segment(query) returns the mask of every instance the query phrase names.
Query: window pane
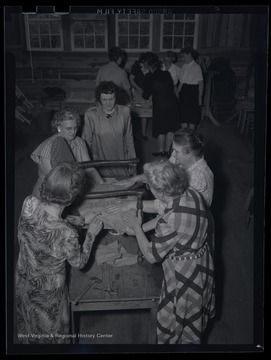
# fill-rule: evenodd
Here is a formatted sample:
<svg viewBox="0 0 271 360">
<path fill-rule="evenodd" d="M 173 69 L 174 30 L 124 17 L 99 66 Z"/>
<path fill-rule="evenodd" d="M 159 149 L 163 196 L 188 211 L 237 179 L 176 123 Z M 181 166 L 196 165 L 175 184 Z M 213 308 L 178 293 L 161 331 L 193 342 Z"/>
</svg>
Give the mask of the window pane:
<svg viewBox="0 0 271 360">
<path fill-rule="evenodd" d="M 121 19 L 128 19 L 128 15 L 120 14 L 119 14 L 118 18 Z"/>
<path fill-rule="evenodd" d="M 75 34 L 83 34 L 83 26 L 82 22 L 77 21 L 73 23 L 73 30 Z"/>
<path fill-rule="evenodd" d="M 95 21 L 95 34 L 100 34 L 100 35 L 105 33 L 105 22 L 101 21 Z"/>
<path fill-rule="evenodd" d="M 174 40 L 173 49 L 180 49 L 184 46 L 182 46 L 183 42 L 183 37 L 174 37 Z"/>
<path fill-rule="evenodd" d="M 119 22 L 119 34 L 128 34 L 128 22 Z"/>
<path fill-rule="evenodd" d="M 185 18 L 188 20 L 194 20 L 195 18 L 195 14 L 185 14 Z"/>
<path fill-rule="evenodd" d="M 93 34 L 92 36 L 87 35 L 85 38 L 85 48 L 92 48 L 96 47 L 94 45 L 94 38 Z"/>
<path fill-rule="evenodd" d="M 140 19 L 145 20 L 145 19 L 149 19 L 150 17 L 150 15 L 148 14 L 142 14 L 140 17 Z"/>
<path fill-rule="evenodd" d="M 149 35 L 149 23 L 145 22 L 141 22 L 140 25 L 140 34 L 145 34 Z"/>
<path fill-rule="evenodd" d="M 49 35 L 41 35 L 40 38 L 41 44 L 41 48 L 50 48 L 50 39 Z"/>
<path fill-rule="evenodd" d="M 92 22 L 88 21 L 87 21 L 85 22 L 84 23 L 84 28 L 85 34 L 93 34 L 94 32 L 94 24 Z"/>
<path fill-rule="evenodd" d="M 140 49 L 148 49 L 149 45 L 149 37 L 145 36 L 141 36 L 140 39 Z"/>
<path fill-rule="evenodd" d="M 174 33 L 175 35 L 179 35 L 183 34 L 184 28 L 184 23 L 182 22 L 175 22 L 174 27 Z"/>
<path fill-rule="evenodd" d="M 193 37 L 185 37 L 184 40 L 184 47 L 193 47 Z"/>
<path fill-rule="evenodd" d="M 163 48 L 166 49 L 171 49 L 172 47 L 172 37 L 168 37 L 167 36 L 163 37 Z"/>
<path fill-rule="evenodd" d="M 38 34 L 39 32 L 39 27 L 37 22 L 33 22 L 29 23 L 29 30 L 30 34 Z"/>
<path fill-rule="evenodd" d="M 185 34 L 188 35 L 194 35 L 194 33 L 195 23 L 193 22 L 186 22 L 185 25 Z"/>
<path fill-rule="evenodd" d="M 51 33 L 54 34 L 60 34 L 60 24 L 57 22 L 55 21 L 50 23 L 51 29 Z"/>
<path fill-rule="evenodd" d="M 175 20 L 183 20 L 184 18 L 184 14 L 175 14 Z"/>
<path fill-rule="evenodd" d="M 104 36 L 96 36 L 96 48 L 105 48 L 105 40 Z"/>
<path fill-rule="evenodd" d="M 164 14 L 164 18 L 165 20 L 169 20 L 173 19 L 173 14 Z"/>
<path fill-rule="evenodd" d="M 39 43 L 39 38 L 38 36 L 34 36 L 30 35 L 30 44 L 31 48 L 39 48 L 40 44 Z"/>
<path fill-rule="evenodd" d="M 60 40 L 60 36 L 58 36 L 52 35 L 51 38 L 51 44 L 52 48 L 60 48 L 60 44 L 61 44 Z"/>
<path fill-rule="evenodd" d="M 138 20 L 139 19 L 139 15 L 134 14 L 130 14 L 132 15 L 129 15 L 129 19 L 134 20 Z"/>
<path fill-rule="evenodd" d="M 136 36 L 130 36 L 129 47 L 131 49 L 139 48 L 139 38 Z"/>
<path fill-rule="evenodd" d="M 119 46 L 123 48 L 128 48 L 128 36 L 120 36 L 119 39 Z"/>
<path fill-rule="evenodd" d="M 49 34 L 49 22 L 41 22 L 40 25 L 40 34 Z"/>
<path fill-rule="evenodd" d="M 75 35 L 74 38 L 74 44 L 75 48 L 84 48 L 84 46 L 83 37 L 78 35 Z"/>
<path fill-rule="evenodd" d="M 129 24 L 129 34 L 138 34 L 139 32 L 139 23 L 137 22 L 132 22 L 130 23 Z"/>
<path fill-rule="evenodd" d="M 171 22 L 165 22 L 164 25 L 163 34 L 166 35 L 172 35 L 173 33 L 173 23 Z"/>
</svg>

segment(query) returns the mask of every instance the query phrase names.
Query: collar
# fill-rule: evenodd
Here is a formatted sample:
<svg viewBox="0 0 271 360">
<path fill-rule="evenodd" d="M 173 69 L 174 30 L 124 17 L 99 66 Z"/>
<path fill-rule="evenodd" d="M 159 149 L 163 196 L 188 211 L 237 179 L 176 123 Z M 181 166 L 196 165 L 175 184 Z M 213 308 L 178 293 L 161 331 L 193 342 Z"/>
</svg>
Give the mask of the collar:
<svg viewBox="0 0 271 360">
<path fill-rule="evenodd" d="M 204 161 L 204 157 L 202 157 L 198 160 L 192 165 L 188 168 L 187 169 L 188 171 L 192 171 L 190 170 L 197 166 L 202 162 Z"/>
</svg>

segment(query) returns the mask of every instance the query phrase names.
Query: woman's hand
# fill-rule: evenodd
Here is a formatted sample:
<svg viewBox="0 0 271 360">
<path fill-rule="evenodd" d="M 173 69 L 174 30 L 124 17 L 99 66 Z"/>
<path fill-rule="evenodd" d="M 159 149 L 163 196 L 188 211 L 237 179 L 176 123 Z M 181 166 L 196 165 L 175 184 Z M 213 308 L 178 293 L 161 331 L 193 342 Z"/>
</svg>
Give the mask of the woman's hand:
<svg viewBox="0 0 271 360">
<path fill-rule="evenodd" d="M 85 222 L 84 218 L 83 217 L 79 215 L 80 216 L 74 215 L 67 215 L 66 218 L 67 221 L 71 224 L 75 226 L 84 226 Z"/>
<path fill-rule="evenodd" d="M 136 200 L 117 200 L 115 204 L 106 206 L 105 210 L 108 212 L 122 212 L 127 211 L 131 209 L 136 209 Z"/>
<path fill-rule="evenodd" d="M 92 217 L 89 224 L 88 228 L 87 233 L 90 233 L 96 237 L 101 230 L 103 226 L 103 223 L 99 218 L 100 213 L 96 212 L 98 213 L 92 213 L 93 216 Z"/>
<path fill-rule="evenodd" d="M 134 215 L 128 212 L 122 215 L 122 219 L 123 219 L 126 226 L 127 226 L 126 231 L 128 227 L 129 228 L 135 232 L 136 234 L 136 230 L 140 228 L 141 228 L 141 219 Z"/>
</svg>

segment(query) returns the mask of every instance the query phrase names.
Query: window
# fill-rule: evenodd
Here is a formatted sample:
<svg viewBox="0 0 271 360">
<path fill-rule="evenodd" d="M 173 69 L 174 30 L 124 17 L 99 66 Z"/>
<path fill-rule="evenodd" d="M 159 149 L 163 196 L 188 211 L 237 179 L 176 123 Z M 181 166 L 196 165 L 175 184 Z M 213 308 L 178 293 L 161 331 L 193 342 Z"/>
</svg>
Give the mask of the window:
<svg viewBox="0 0 271 360">
<path fill-rule="evenodd" d="M 151 50 L 152 38 L 152 15 L 148 14 L 138 14 L 133 15 L 116 15 L 116 45 L 126 50 L 133 51 L 143 50 L 147 51 Z"/>
<path fill-rule="evenodd" d="M 71 35 L 71 44 L 72 50 L 79 51 L 87 50 L 102 51 L 107 51 L 108 46 L 107 41 L 107 20 L 106 16 L 104 16 L 93 14 L 72 14 Z"/>
<path fill-rule="evenodd" d="M 192 47 L 196 48 L 197 44 L 198 15 L 194 14 L 163 14 L 162 17 L 161 45 L 160 46 L 161 51 L 171 50 L 175 51 L 180 50 L 185 47 Z"/>
<path fill-rule="evenodd" d="M 63 40 L 61 18 L 59 15 L 39 14 L 25 14 L 26 37 L 27 41 L 27 46 L 28 50 L 52 50 L 54 51 L 59 50 L 63 50 Z"/>
</svg>

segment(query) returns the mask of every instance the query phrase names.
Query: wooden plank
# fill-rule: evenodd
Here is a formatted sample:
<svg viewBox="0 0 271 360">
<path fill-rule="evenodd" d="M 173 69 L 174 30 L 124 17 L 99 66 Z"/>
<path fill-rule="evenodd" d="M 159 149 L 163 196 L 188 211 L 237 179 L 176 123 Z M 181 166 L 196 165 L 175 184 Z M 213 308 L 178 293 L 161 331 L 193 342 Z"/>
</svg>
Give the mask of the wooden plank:
<svg viewBox="0 0 271 360">
<path fill-rule="evenodd" d="M 236 34 L 235 29 L 237 18 L 237 14 L 229 14 L 229 22 L 227 38 L 227 42 L 226 46 L 229 47 L 234 47 L 235 45 L 235 39 L 238 34 Z"/>
<path fill-rule="evenodd" d="M 228 26 L 229 19 L 229 15 L 227 14 L 221 14 L 220 21 L 219 38 L 218 48 L 219 47 L 225 47 L 227 42 Z"/>
</svg>

